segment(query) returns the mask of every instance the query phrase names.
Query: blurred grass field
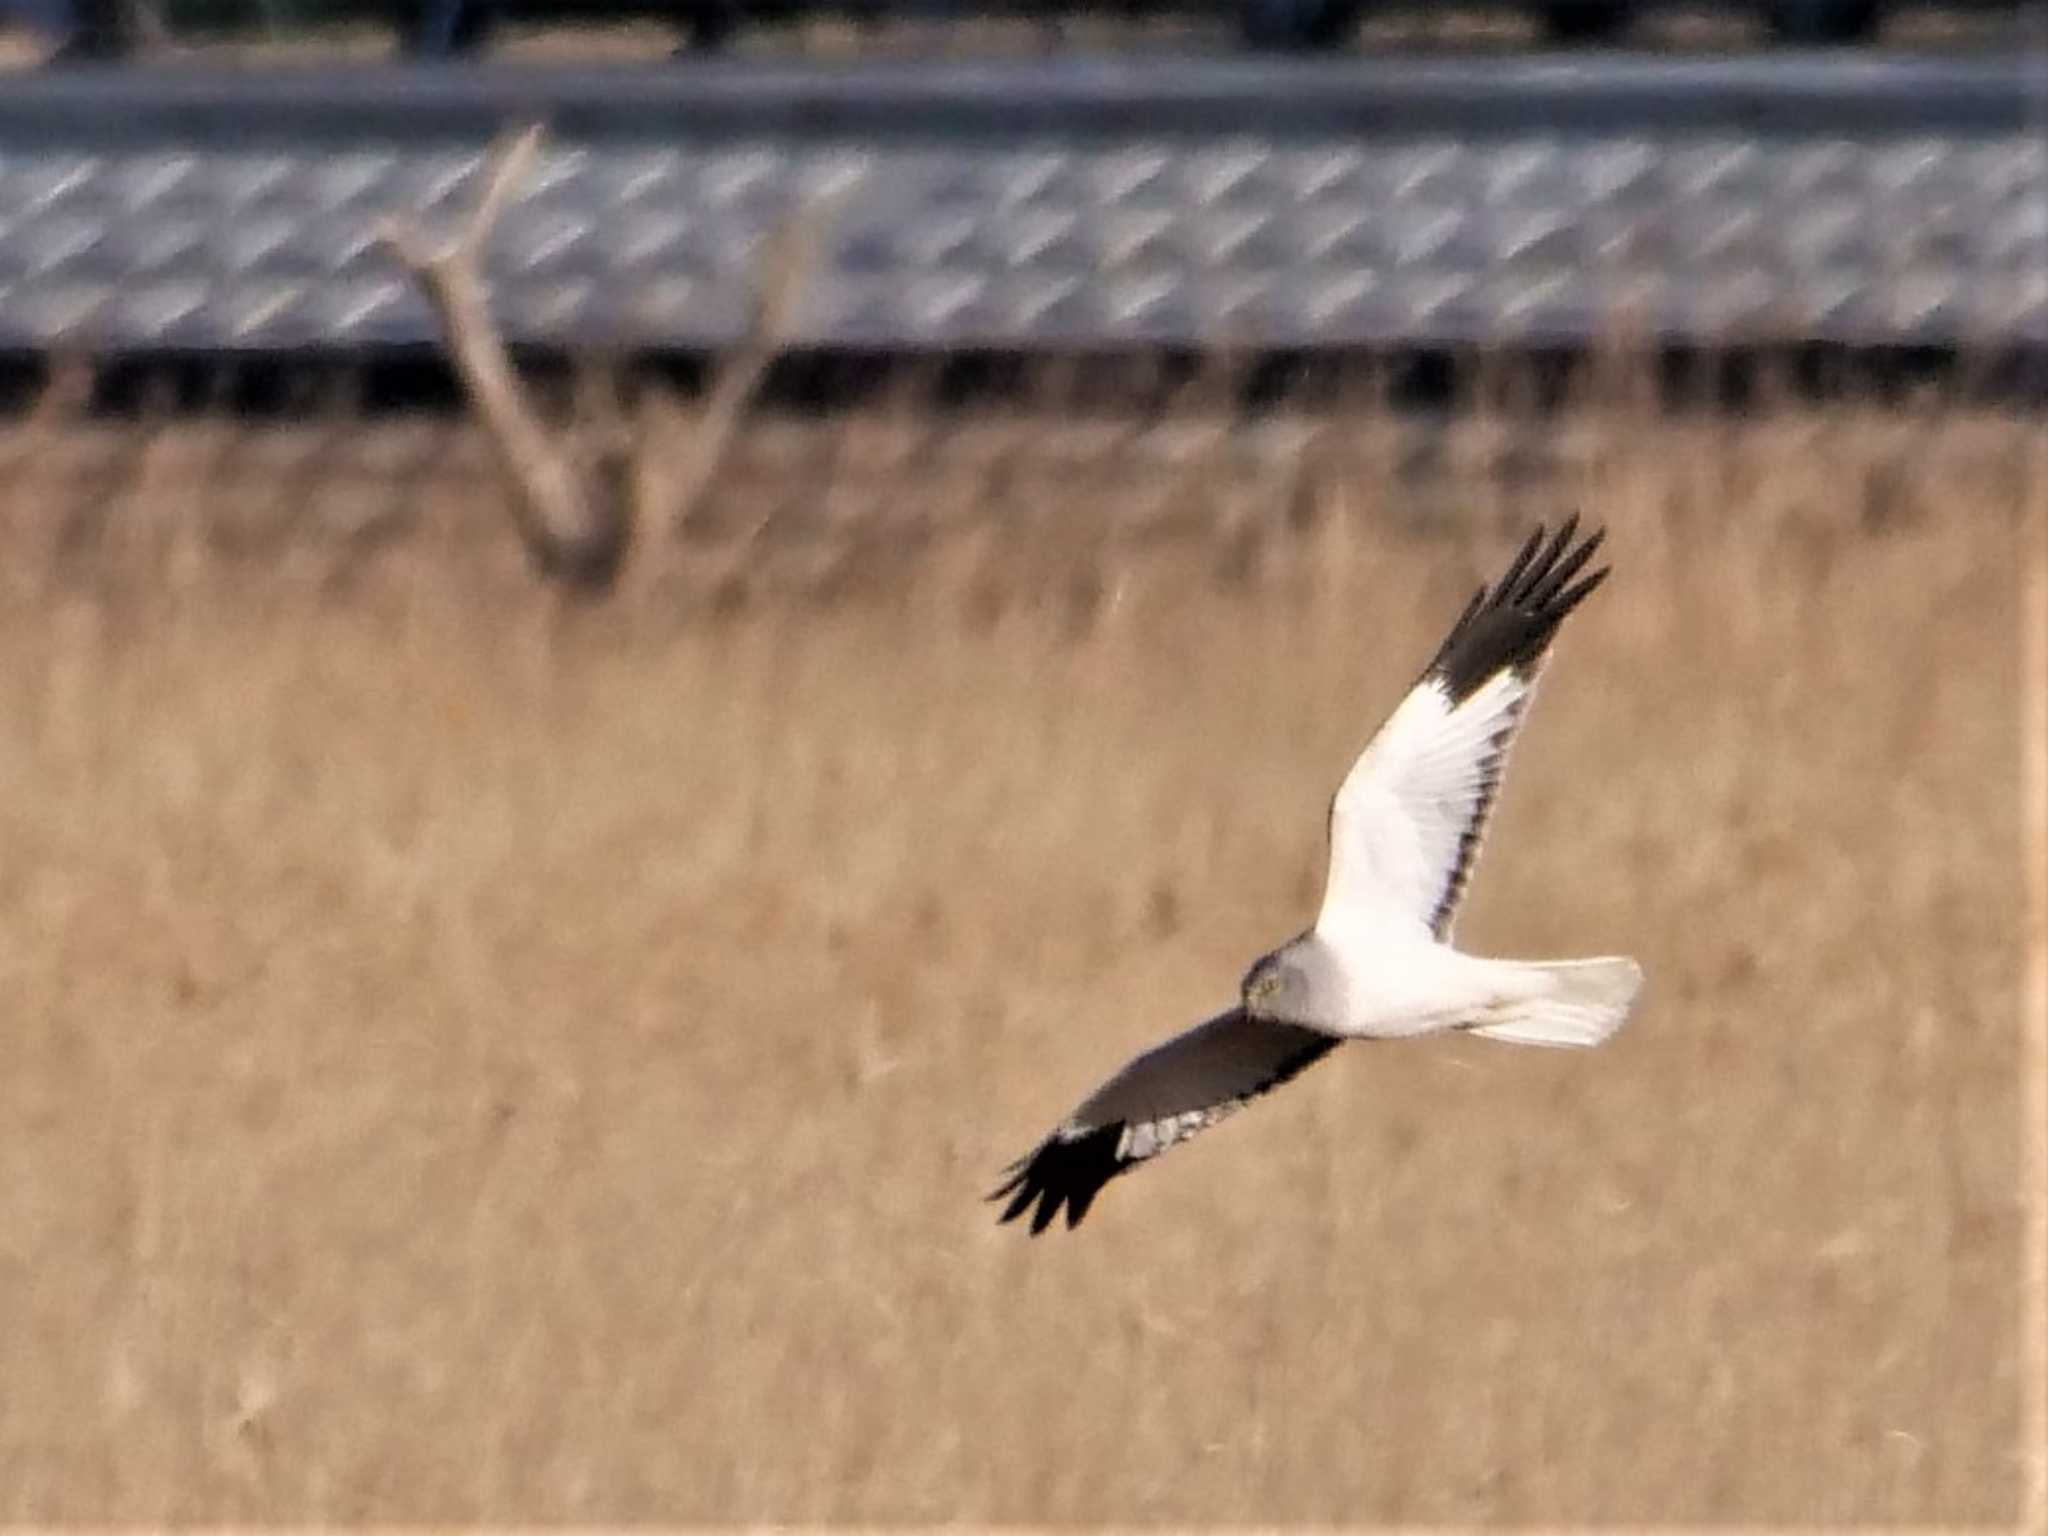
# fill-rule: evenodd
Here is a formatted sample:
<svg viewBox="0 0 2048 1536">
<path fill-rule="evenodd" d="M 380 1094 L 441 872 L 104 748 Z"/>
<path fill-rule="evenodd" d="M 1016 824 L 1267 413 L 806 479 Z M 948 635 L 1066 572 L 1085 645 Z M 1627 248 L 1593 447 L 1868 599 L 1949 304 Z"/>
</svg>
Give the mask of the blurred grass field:
<svg viewBox="0 0 2048 1536">
<path fill-rule="evenodd" d="M 50 414 L 0 425 L 0 948 L 9 1048 L 0 1101 L 0 1520 L 60 1521 L 1997 1522 L 2019 1509 L 2019 526 L 2048 494 L 2037 423 L 1980 410 L 1840 407 L 1736 420 L 1613 410 L 1435 420 L 1368 410 L 1232 431 L 1213 421 L 861 412 L 827 423 L 763 420 L 632 603 L 564 605 L 526 576 L 476 442 L 442 425 L 91 424 Z M 1495 953 L 1635 953 L 1650 976 L 1642 1011 L 1611 1047 L 1581 1056 L 1446 1040 L 1346 1048 L 1285 1092 L 1109 1189 L 1084 1228 L 1029 1241 L 978 1200 L 996 1174 L 1124 1056 L 1226 1000 L 1247 958 L 1308 920 L 1321 882 L 1326 797 L 1466 597 L 1538 515 L 1607 522 L 1616 577 L 1568 627 L 1511 774 L 1459 937 Z"/>
</svg>

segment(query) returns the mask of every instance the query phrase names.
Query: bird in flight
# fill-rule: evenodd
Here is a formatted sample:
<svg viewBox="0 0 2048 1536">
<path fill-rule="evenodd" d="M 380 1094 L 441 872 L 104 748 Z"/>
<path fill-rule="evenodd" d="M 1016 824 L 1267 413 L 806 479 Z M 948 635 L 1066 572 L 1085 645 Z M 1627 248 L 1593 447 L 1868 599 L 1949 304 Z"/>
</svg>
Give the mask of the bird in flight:
<svg viewBox="0 0 2048 1536">
<path fill-rule="evenodd" d="M 987 1199 L 1007 1202 L 1001 1223 L 1030 1214 L 1034 1236 L 1064 1211 L 1069 1228 L 1079 1223 L 1105 1184 L 1297 1076 L 1346 1040 L 1400 1038 L 1453 1030 L 1518 1044 L 1591 1048 L 1624 1023 L 1642 983 L 1640 966 L 1623 956 L 1539 962 L 1483 958 L 1453 948 L 1451 932 L 1513 744 L 1561 622 L 1608 576 L 1608 566 L 1580 575 L 1603 540 L 1604 530 L 1575 544 L 1575 515 L 1547 539 L 1539 524 L 1500 579 L 1473 596 L 1421 676 L 1352 766 L 1329 807 L 1329 869 L 1322 903 L 1312 928 L 1258 959 L 1244 975 L 1239 1004 L 1133 1058 L 1016 1164 Z"/>
</svg>

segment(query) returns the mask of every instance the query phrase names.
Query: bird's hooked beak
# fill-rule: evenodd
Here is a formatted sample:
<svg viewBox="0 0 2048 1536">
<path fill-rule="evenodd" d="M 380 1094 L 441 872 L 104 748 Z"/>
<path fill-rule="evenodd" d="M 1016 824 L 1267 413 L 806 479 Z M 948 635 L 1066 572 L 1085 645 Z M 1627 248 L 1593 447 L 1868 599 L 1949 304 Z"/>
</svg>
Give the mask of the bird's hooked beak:
<svg viewBox="0 0 2048 1536">
<path fill-rule="evenodd" d="M 1260 965 L 1247 976 L 1242 988 L 1242 1002 L 1247 1012 L 1256 1013 L 1262 1003 L 1279 989 L 1280 979 L 1276 970 L 1269 965 Z"/>
</svg>

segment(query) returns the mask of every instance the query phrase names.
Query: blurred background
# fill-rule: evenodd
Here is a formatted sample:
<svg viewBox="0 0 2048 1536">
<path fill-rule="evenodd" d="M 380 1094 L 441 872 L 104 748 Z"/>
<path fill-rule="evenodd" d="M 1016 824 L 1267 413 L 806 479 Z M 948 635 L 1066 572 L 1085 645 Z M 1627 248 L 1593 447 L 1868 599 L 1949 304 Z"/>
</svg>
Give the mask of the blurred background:
<svg viewBox="0 0 2048 1536">
<path fill-rule="evenodd" d="M 1305 0 L 1125 7 L 285 0 L 15 0 L 0 11 L 0 1106 L 0 1517 L 12 1522 L 2005 1523 L 2042 1517 L 2039 1106 L 2041 648 L 2022 641 L 2048 590 L 2048 11 L 1855 0 L 1416 6 Z M 1614 578 L 1569 624 L 1516 757 L 1458 935 L 1482 952 L 1636 955 L 1649 983 L 1629 1028 L 1596 1053 L 1529 1052 L 1460 1037 L 1350 1047 L 1254 1109 L 1108 1188 L 1084 1227 L 1030 1239 L 981 1202 L 998 1175 L 1128 1055 L 1219 1007 L 1252 957 L 1308 923 L 1322 888 L 1327 798 L 1465 602 L 1537 522 L 1575 513 L 1608 527 Z"/>
<path fill-rule="evenodd" d="M 1912 0 L 1507 0 L 1503 3 L 1444 6 L 1405 0 L 1123 0 L 1112 8 L 1034 0 L 964 6 L 941 0 L 549 0 L 9 0 L 8 10 L 61 59 L 124 57 L 194 46 L 345 48 L 441 59 L 497 53 L 648 54 L 662 48 L 871 52 L 904 46 L 985 52 L 1001 46 L 1007 22 L 1015 45 L 1050 47 L 1069 40 L 1127 44 L 1176 38 L 1270 50 L 1329 52 L 1393 44 L 1525 50 L 1535 44 L 1598 46 L 1629 43 L 1678 48 L 1815 47 L 1876 44 L 1995 49 L 2037 0 Z"/>
</svg>

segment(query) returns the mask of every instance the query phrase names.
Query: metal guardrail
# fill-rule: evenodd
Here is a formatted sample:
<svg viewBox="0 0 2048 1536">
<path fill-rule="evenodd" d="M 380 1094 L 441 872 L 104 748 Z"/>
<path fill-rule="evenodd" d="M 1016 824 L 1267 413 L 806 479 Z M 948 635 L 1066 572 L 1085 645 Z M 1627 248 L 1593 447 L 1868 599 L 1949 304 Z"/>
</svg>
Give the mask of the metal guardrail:
<svg viewBox="0 0 2048 1536">
<path fill-rule="evenodd" d="M 2048 55 L 1990 60 L 1871 57 L 1475 59 L 902 61 L 846 67 L 728 62 L 604 69 L 107 70 L 9 76 L 0 97 L 0 349 L 358 349 L 429 341 L 432 321 L 373 236 L 383 215 L 459 218 L 493 136 L 528 119 L 550 124 L 549 144 L 490 253 L 494 301 L 511 337 L 536 344 L 698 347 L 728 341 L 743 324 L 755 245 L 804 199 L 834 195 L 841 209 L 796 325 L 798 342 L 851 347 L 1096 347 L 1149 342 L 1309 347 L 1383 342 L 1581 342 L 1617 322 L 1689 341 L 1833 339 L 1861 343 L 2048 342 Z"/>
</svg>

